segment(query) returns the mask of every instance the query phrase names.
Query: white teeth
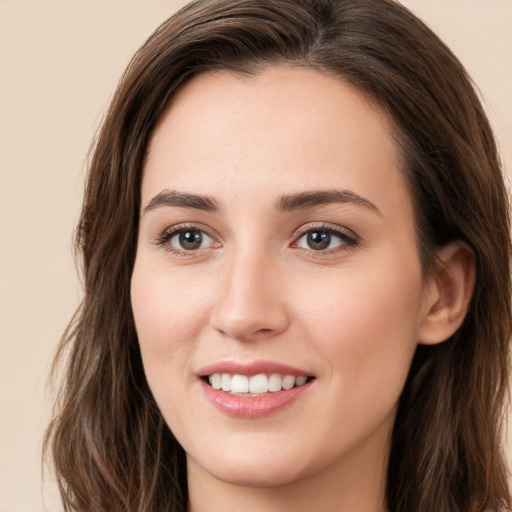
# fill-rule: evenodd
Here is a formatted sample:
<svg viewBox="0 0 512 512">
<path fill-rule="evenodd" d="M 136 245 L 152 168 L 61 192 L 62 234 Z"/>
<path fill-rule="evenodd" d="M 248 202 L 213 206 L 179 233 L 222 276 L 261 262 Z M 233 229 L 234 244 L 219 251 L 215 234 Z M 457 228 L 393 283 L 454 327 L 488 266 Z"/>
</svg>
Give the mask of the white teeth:
<svg viewBox="0 0 512 512">
<path fill-rule="evenodd" d="M 258 374 L 250 377 L 238 374 L 220 373 L 216 373 L 207 377 L 213 389 L 221 389 L 232 394 L 251 394 L 258 395 L 270 392 L 277 392 L 283 389 L 287 390 L 297 386 L 301 386 L 305 384 L 307 380 L 307 376 L 302 376 L 296 377 L 292 375 L 270 374 L 272 375 Z"/>
<path fill-rule="evenodd" d="M 244 393 L 249 393 L 249 378 L 244 375 L 239 375 L 237 374 L 232 376 L 231 383 L 231 391 L 233 394 Z"/>
<path fill-rule="evenodd" d="M 261 374 L 250 377 L 249 389 L 251 393 L 267 393 L 269 389 L 267 376 L 263 374 Z"/>
<path fill-rule="evenodd" d="M 307 377 L 303 376 L 296 378 L 295 383 L 296 386 L 300 386 L 306 383 Z"/>
<path fill-rule="evenodd" d="M 221 374 L 221 387 L 223 391 L 230 391 L 231 389 L 231 375 L 226 373 L 222 373 L 224 374 Z"/>
<path fill-rule="evenodd" d="M 271 374 L 269 378 L 269 382 L 268 384 L 270 393 L 271 392 L 276 392 L 281 390 L 282 384 L 282 376 L 278 374 Z"/>
<path fill-rule="evenodd" d="M 210 382 L 213 388 L 216 389 L 221 389 L 221 375 L 219 374 L 213 374 L 210 379 Z"/>
<path fill-rule="evenodd" d="M 283 377 L 282 386 L 284 390 L 291 389 L 295 384 L 295 377 L 291 375 L 287 375 Z"/>
</svg>

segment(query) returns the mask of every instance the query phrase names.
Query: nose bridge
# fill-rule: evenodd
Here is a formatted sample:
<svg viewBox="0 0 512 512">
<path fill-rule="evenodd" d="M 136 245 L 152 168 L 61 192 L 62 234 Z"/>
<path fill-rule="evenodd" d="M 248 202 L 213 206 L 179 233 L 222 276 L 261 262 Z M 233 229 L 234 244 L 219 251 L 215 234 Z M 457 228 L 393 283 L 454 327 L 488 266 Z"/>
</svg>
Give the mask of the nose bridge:
<svg viewBox="0 0 512 512">
<path fill-rule="evenodd" d="M 240 243 L 227 260 L 222 276 L 222 285 L 213 317 L 213 324 L 214 328 L 231 337 L 241 340 L 249 340 L 256 338 L 275 335 L 284 330 L 288 322 L 288 318 L 283 295 L 280 289 L 280 274 L 279 265 L 270 252 L 263 247 L 256 248 L 251 244 Z"/>
</svg>

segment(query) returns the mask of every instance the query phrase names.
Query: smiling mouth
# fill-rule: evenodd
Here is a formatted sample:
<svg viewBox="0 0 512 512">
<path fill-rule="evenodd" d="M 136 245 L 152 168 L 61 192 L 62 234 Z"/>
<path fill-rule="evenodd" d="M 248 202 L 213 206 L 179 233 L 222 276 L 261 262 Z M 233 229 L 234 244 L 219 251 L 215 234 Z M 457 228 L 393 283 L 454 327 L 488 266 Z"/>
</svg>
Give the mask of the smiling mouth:
<svg viewBox="0 0 512 512">
<path fill-rule="evenodd" d="M 310 381 L 315 377 L 307 376 L 284 375 L 276 373 L 268 374 L 259 374 L 251 376 L 227 373 L 212 373 L 214 374 L 204 376 L 203 380 L 213 388 L 217 390 L 221 390 L 235 396 L 261 396 L 270 393 L 274 393 L 302 386 Z"/>
</svg>

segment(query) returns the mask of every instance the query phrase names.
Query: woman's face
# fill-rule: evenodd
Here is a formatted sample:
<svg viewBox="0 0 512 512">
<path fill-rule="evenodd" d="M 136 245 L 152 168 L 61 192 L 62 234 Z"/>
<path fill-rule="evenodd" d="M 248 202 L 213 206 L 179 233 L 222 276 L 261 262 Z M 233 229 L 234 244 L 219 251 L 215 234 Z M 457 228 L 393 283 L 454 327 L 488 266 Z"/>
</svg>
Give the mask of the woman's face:
<svg viewBox="0 0 512 512">
<path fill-rule="evenodd" d="M 269 68 L 251 78 L 220 72 L 199 75 L 178 92 L 153 134 L 144 171 L 138 247 L 132 282 L 132 304 L 147 381 L 166 421 L 187 454 L 189 470 L 228 482 L 258 486 L 278 485 L 333 471 L 357 475 L 362 468 L 384 468 L 398 398 L 405 382 L 427 307 L 417 247 L 411 198 L 403 177 L 389 119 L 359 91 L 337 79 L 309 69 Z"/>
</svg>

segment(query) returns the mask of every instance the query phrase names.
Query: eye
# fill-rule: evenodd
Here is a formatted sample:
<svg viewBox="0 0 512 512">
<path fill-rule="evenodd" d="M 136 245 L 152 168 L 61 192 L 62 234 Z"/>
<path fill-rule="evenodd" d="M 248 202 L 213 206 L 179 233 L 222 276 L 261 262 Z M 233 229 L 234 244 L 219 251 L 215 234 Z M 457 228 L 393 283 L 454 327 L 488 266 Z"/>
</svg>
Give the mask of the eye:
<svg viewBox="0 0 512 512">
<path fill-rule="evenodd" d="M 317 252 L 327 252 L 348 246 L 354 246 L 357 242 L 356 238 L 346 233 L 340 229 L 335 229 L 331 227 L 321 227 L 319 228 L 309 229 L 300 236 L 295 244 L 296 247 Z"/>
<path fill-rule="evenodd" d="M 206 248 L 210 246 L 213 241 L 211 237 L 204 232 L 198 229 L 183 229 L 176 232 L 169 238 L 169 242 L 172 247 L 179 250 L 192 251 Z"/>
<path fill-rule="evenodd" d="M 197 226 L 178 225 L 168 229 L 156 238 L 155 243 L 158 245 L 162 245 L 165 249 L 178 255 L 184 255 L 193 253 L 197 251 L 214 247 L 217 243 L 215 239 Z"/>
</svg>

